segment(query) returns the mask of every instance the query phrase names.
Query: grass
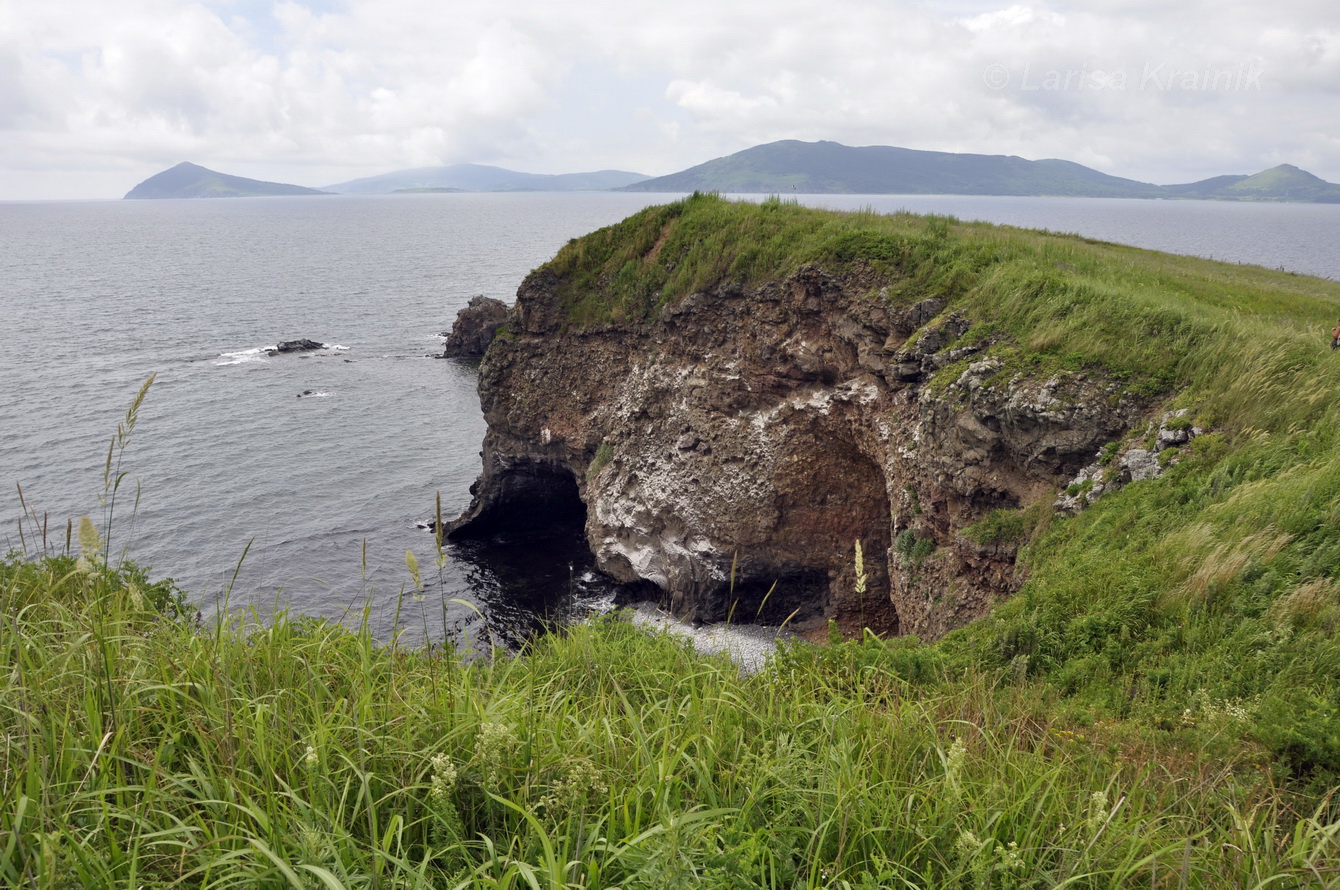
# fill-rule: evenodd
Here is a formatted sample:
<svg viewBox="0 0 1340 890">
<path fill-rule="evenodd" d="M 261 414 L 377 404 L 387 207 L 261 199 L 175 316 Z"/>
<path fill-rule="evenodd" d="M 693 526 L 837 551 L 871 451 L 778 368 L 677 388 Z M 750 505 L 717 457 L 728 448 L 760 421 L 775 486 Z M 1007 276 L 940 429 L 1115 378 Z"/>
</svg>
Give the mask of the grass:
<svg viewBox="0 0 1340 890">
<path fill-rule="evenodd" d="M 613 617 L 538 640 L 525 656 L 464 664 L 452 653 L 378 646 L 368 632 L 282 614 L 269 621 L 205 626 L 151 604 L 142 575 L 131 569 L 80 568 L 70 556 L 0 562 L 0 650 L 9 682 L 0 700 L 6 764 L 0 782 L 0 881 L 15 887 L 905 887 L 1318 887 L 1340 883 L 1336 800 L 1288 793 L 1263 768 L 1199 755 L 1186 739 L 1148 737 L 1123 726 L 1076 727 L 1040 687 L 982 670 L 957 671 L 930 648 L 872 640 L 790 649 L 755 676 Z"/>
</svg>

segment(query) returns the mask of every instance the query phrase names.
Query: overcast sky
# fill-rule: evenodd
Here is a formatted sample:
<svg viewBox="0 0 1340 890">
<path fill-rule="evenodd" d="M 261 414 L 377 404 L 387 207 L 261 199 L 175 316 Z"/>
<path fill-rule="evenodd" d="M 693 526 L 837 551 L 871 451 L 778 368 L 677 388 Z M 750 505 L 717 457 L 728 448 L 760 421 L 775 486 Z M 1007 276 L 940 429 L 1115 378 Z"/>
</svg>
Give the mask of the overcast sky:
<svg viewBox="0 0 1340 890">
<path fill-rule="evenodd" d="M 543 174 L 612 168 L 662 175 L 757 144 L 785 138 L 1074 160 L 1112 174 L 1161 183 L 1184 182 L 1225 173 L 1252 173 L 1285 161 L 1340 182 L 1340 13 L 1334 0 L 1117 0 L 1031 3 L 826 0 L 491 0 L 0 0 L 0 199 L 118 197 L 142 179 L 185 159 L 233 174 L 314 186 L 410 167 L 473 161 Z"/>
</svg>

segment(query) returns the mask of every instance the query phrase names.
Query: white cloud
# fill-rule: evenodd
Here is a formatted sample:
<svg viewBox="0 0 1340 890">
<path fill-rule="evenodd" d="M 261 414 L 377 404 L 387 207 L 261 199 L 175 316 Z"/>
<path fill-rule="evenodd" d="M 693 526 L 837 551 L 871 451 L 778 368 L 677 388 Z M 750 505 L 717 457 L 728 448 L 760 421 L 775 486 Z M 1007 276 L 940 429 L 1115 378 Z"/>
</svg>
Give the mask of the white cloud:
<svg viewBox="0 0 1340 890">
<path fill-rule="evenodd" d="M 0 17 L 0 198 L 78 196 L 114 196 L 171 163 L 186 159 L 236 173 L 315 185 L 401 167 L 470 160 L 551 172 L 613 166 L 662 174 L 764 141 L 797 138 L 1073 159 L 1121 175 L 1168 182 L 1257 169 L 1286 159 L 1340 180 L 1340 126 L 1333 114 L 1340 85 L 1340 26 L 1326 0 L 1168 4 L 1151 0 L 1048 2 L 801 0 L 710 2 L 479 0 L 212 0 L 50 0 L 5 6 Z"/>
</svg>

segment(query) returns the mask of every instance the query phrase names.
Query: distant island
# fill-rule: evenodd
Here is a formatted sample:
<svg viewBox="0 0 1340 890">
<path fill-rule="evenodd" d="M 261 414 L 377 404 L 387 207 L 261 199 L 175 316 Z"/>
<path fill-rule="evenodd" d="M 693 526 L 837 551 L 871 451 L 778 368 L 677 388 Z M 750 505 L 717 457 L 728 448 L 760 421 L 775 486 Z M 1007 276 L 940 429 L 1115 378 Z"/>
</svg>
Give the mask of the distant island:
<svg viewBox="0 0 1340 890">
<path fill-rule="evenodd" d="M 431 194 L 454 193 L 462 193 L 464 189 L 445 187 L 417 187 L 415 188 L 406 188 L 396 189 L 390 194 Z"/>
<path fill-rule="evenodd" d="M 926 151 L 889 146 L 852 147 L 829 141 L 811 142 L 785 140 L 757 146 L 662 177 L 615 170 L 565 174 L 530 174 L 487 165 L 460 164 L 395 171 L 326 186 L 321 189 L 249 179 L 217 172 L 192 163 L 181 163 L 138 184 L 124 198 L 194 198 L 348 194 L 365 195 L 474 192 L 573 191 L 609 191 L 677 193 L 706 192 L 753 194 L 875 194 L 1087 197 L 1321 203 L 1340 203 L 1340 187 L 1288 163 L 1251 175 L 1223 175 L 1187 184 L 1158 185 L 1106 174 L 1074 162 L 1057 159 L 1029 160 L 1015 156 Z"/>
<path fill-rule="evenodd" d="M 461 163 L 453 165 L 402 170 L 325 186 L 326 191 L 345 194 L 386 194 L 409 191 L 444 190 L 486 192 L 509 191 L 564 191 L 613 190 L 649 179 L 645 174 L 614 170 L 564 174 L 538 174 L 524 173 L 493 166 Z"/>
<path fill-rule="evenodd" d="M 137 185 L 125 195 L 124 199 L 163 199 L 196 198 L 251 197 L 331 194 L 324 191 L 290 184 L 261 181 L 218 172 L 189 162 L 183 162 L 167 170 L 150 177 Z"/>
<path fill-rule="evenodd" d="M 1014 156 L 935 152 L 887 146 L 850 147 L 835 142 L 784 140 L 754 147 L 671 174 L 622 186 L 619 190 L 634 192 L 686 192 L 759 193 L 936 194 L 1142 198 L 1188 198 L 1217 200 L 1340 203 L 1340 187 L 1287 163 L 1253 175 L 1227 175 L 1187 184 L 1161 186 L 1106 174 L 1073 162 L 1055 159 L 1033 161 Z"/>
</svg>

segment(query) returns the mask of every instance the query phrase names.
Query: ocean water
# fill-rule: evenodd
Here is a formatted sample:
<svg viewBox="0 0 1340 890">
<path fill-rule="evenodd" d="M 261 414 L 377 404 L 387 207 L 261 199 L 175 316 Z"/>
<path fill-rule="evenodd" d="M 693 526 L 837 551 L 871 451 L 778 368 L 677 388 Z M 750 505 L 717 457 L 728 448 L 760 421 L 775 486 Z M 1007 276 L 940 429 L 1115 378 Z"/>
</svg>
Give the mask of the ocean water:
<svg viewBox="0 0 1340 890">
<path fill-rule="evenodd" d="M 121 463 L 126 473 L 110 524 L 112 547 L 180 582 L 208 610 L 225 593 L 229 603 L 359 620 L 362 609 L 383 638 L 398 623 L 428 636 L 486 632 L 469 602 L 494 621 L 488 633 L 518 633 L 532 620 L 606 593 L 563 547 L 511 555 L 456 551 L 439 571 L 432 535 L 417 526 L 434 515 L 437 495 L 448 518 L 467 505 L 484 432 L 473 366 L 432 357 L 460 307 L 479 292 L 511 302 L 520 279 L 569 240 L 661 199 L 654 195 L 508 194 L 15 204 L 0 205 L 0 330 L 0 548 L 20 545 L 18 487 L 38 514 L 50 517 L 48 536 L 63 545 L 66 519 L 86 514 L 107 526 L 99 500 L 109 442 L 141 383 L 157 373 Z M 299 337 L 330 344 L 318 354 L 266 355 L 264 347 Z M 431 593 L 417 598 L 404 559 L 413 549 Z"/>
<path fill-rule="evenodd" d="M 63 547 L 66 522 L 88 513 L 110 534 L 113 549 L 178 580 L 207 613 L 218 606 L 282 609 L 369 623 L 383 639 L 400 629 L 416 639 L 516 638 L 610 600 L 612 594 L 575 540 L 451 546 L 439 566 L 431 534 L 420 527 L 436 510 L 453 517 L 468 502 L 483 433 L 473 366 L 432 357 L 460 307 L 478 292 L 511 301 L 522 278 L 570 239 L 673 195 L 517 193 L 173 201 L 0 203 L 0 548 L 33 547 L 45 520 L 48 540 Z M 1340 206 L 1020 198 L 801 196 L 819 206 L 947 213 L 1339 278 Z M 127 448 L 114 455 L 124 476 L 110 520 L 100 499 L 109 444 L 137 389 L 156 373 Z M 317 354 L 267 355 L 264 347 L 301 337 L 329 344 Z M 415 591 L 405 564 L 406 549 L 416 553 L 426 589 Z M 22 525 L 18 485 L 37 521 Z"/>
</svg>

